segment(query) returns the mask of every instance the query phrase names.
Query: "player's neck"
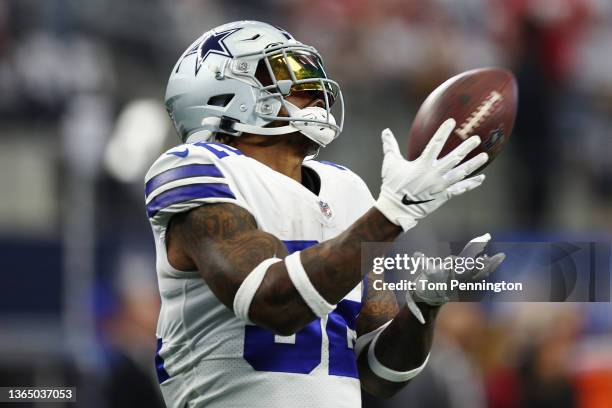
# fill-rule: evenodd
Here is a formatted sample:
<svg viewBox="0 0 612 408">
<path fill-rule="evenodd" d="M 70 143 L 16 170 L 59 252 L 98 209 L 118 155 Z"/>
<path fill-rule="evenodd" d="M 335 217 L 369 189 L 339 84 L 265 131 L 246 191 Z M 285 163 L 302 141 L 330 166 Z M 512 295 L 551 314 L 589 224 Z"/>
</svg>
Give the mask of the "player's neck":
<svg viewBox="0 0 612 408">
<path fill-rule="evenodd" d="M 302 179 L 301 167 L 304 158 L 286 145 L 282 144 L 263 147 L 244 144 L 238 147 L 245 155 L 254 159 L 276 171 L 301 183 Z"/>
</svg>

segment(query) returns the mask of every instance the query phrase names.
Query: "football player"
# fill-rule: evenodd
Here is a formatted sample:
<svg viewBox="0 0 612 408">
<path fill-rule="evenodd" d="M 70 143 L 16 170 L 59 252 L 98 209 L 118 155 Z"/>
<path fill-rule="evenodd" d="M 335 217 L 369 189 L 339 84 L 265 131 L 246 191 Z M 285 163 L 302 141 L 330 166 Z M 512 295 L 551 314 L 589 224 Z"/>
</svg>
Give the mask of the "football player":
<svg viewBox="0 0 612 408">
<path fill-rule="evenodd" d="M 434 319 L 441 304 L 448 300 L 444 294 L 415 292 L 408 294 L 410 305 L 399 310 L 393 293 L 373 290 L 360 266 L 361 242 L 390 242 L 453 197 L 480 186 L 485 175 L 465 178 L 488 160 L 485 152 L 457 166 L 480 142 L 473 136 L 440 160 L 436 159 L 455 124 L 450 119 L 441 126 L 419 159 L 405 161 L 390 130 L 381 133 L 384 154 L 381 195 L 375 200 L 362 180 L 344 166 L 312 160 L 313 155 L 340 135 L 343 124 L 343 97 L 338 83 L 328 77 L 316 49 L 301 43 L 284 30 L 261 22 L 242 21 L 223 25 L 203 34 L 184 52 L 171 72 L 166 95 L 166 106 L 183 143 L 162 154 L 146 175 L 146 209 L 153 230 L 157 254 L 157 273 L 162 303 L 158 325 L 157 374 L 168 407 L 296 407 L 360 407 L 360 387 L 377 396 L 391 396 L 422 369 L 428 358 Z M 493 269 L 496 261 L 489 258 L 487 269 Z"/>
</svg>

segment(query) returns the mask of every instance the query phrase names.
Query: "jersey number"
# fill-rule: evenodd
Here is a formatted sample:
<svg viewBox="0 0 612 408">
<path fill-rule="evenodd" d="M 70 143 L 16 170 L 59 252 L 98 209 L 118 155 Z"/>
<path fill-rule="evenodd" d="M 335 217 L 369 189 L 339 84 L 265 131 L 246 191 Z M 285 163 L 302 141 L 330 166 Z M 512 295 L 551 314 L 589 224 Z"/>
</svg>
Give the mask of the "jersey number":
<svg viewBox="0 0 612 408">
<path fill-rule="evenodd" d="M 321 350 L 322 346 L 321 318 L 313 321 L 295 335 L 288 338 L 282 337 L 277 339 L 273 332 L 257 326 L 245 326 L 244 359 L 257 371 L 281 372 L 307 374 L 320 364 L 322 360 Z M 361 303 L 349 300 L 343 300 L 338 304 L 336 309 L 327 316 L 326 332 L 329 342 L 329 374 L 340 376 L 358 378 L 355 355 L 353 349 L 353 337 L 350 333 L 355 331 L 356 316 Z"/>
</svg>

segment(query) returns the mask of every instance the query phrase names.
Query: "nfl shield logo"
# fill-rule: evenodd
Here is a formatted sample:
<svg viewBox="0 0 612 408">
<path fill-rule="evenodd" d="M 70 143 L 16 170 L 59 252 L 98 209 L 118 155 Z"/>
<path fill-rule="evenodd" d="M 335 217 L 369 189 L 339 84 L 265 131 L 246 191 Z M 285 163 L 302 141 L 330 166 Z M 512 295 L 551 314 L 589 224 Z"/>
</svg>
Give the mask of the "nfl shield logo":
<svg viewBox="0 0 612 408">
<path fill-rule="evenodd" d="M 320 201 L 318 202 L 321 212 L 326 216 L 324 217 L 329 218 L 332 216 L 332 212 L 330 206 L 326 203 L 322 201 Z"/>
</svg>

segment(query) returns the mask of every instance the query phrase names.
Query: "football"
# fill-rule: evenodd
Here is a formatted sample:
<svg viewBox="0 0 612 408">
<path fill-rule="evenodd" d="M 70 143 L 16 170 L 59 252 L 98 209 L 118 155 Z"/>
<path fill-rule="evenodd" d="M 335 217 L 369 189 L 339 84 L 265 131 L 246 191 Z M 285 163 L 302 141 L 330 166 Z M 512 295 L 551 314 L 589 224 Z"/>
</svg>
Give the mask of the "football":
<svg viewBox="0 0 612 408">
<path fill-rule="evenodd" d="M 511 71 L 499 68 L 482 68 L 464 72 L 449 79 L 436 88 L 426 99 L 418 110 L 410 130 L 408 145 L 408 159 L 413 160 L 419 156 L 440 125 L 448 118 L 455 118 L 456 126 L 438 157 L 443 157 L 469 137 L 475 135 L 481 136 L 481 144 L 468 155 L 463 162 L 482 152 L 487 152 L 489 156 L 487 163 L 472 174 L 479 172 L 495 159 L 510 137 L 516 115 L 518 92 L 516 80 Z"/>
</svg>

